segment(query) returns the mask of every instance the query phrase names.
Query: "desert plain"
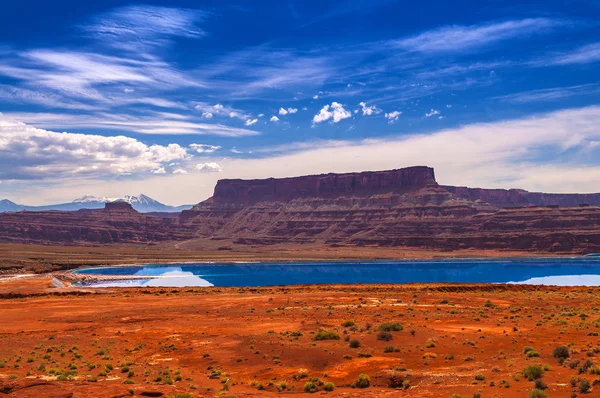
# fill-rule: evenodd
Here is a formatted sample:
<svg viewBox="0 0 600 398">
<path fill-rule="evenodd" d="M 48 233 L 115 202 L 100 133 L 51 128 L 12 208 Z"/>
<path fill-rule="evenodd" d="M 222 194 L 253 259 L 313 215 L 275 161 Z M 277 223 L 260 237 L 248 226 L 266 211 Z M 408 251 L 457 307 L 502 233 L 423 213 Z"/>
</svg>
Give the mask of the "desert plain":
<svg viewBox="0 0 600 398">
<path fill-rule="evenodd" d="M 369 248 L 321 251 L 282 247 L 260 254 L 251 252 L 183 251 L 172 248 L 134 249 L 130 247 L 102 248 L 2 245 L 0 255 L 5 265 L 0 283 L 0 397 L 261 397 L 322 395 L 352 397 L 527 397 L 536 387 L 551 397 L 598 396 L 600 344 L 599 288 L 477 284 L 338 285 L 283 286 L 256 288 L 71 288 L 67 270 L 79 266 L 155 261 L 189 261 L 207 259 L 244 259 L 373 258 Z M 391 250 L 376 250 L 380 258 L 426 258 L 436 256 L 508 255 L 512 253 L 470 252 L 449 253 Z M 38 263 L 54 272 L 41 272 Z"/>
</svg>

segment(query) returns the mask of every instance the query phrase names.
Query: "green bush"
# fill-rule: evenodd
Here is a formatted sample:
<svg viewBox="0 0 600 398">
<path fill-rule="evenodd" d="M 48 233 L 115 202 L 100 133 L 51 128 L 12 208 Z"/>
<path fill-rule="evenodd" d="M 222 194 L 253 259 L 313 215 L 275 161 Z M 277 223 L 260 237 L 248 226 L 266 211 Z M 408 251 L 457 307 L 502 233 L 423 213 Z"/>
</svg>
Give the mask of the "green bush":
<svg viewBox="0 0 600 398">
<path fill-rule="evenodd" d="M 317 386 L 314 382 L 310 381 L 309 381 L 305 383 L 304 387 L 304 391 L 308 393 L 314 393 L 318 391 L 318 387 Z"/>
<path fill-rule="evenodd" d="M 332 382 L 329 382 L 325 383 L 323 388 L 325 391 L 329 391 L 329 392 L 333 391 L 335 387 L 333 383 Z"/>
<path fill-rule="evenodd" d="M 570 357 L 570 355 L 568 347 L 564 346 L 557 346 L 553 351 L 553 355 L 561 364 L 565 360 Z"/>
<path fill-rule="evenodd" d="M 403 325 L 398 322 L 388 322 L 381 324 L 378 329 L 381 331 L 389 332 L 394 331 L 402 331 L 403 329 Z"/>
<path fill-rule="evenodd" d="M 475 379 L 479 381 L 481 381 L 485 380 L 485 376 L 482 374 L 477 374 L 476 376 L 475 374 Z"/>
<path fill-rule="evenodd" d="M 342 321 L 341 326 L 346 327 L 350 327 L 355 326 L 355 322 L 350 320 L 347 320 L 343 322 Z"/>
<path fill-rule="evenodd" d="M 351 348 L 359 348 L 360 346 L 360 341 L 356 339 L 351 339 L 349 345 Z"/>
<path fill-rule="evenodd" d="M 368 375 L 364 374 L 359 374 L 357 381 L 352 384 L 352 387 L 359 388 L 366 388 L 370 386 L 370 379 Z"/>
<path fill-rule="evenodd" d="M 538 365 L 531 365 L 529 366 L 523 370 L 523 375 L 529 379 L 527 380 L 533 381 L 542 377 L 543 371 L 543 369 Z"/>
<path fill-rule="evenodd" d="M 314 339 L 315 341 L 328 340 L 339 340 L 340 338 L 339 334 L 333 331 L 322 329 L 321 329 L 315 334 Z"/>
<path fill-rule="evenodd" d="M 582 379 L 580 382 L 579 387 L 579 391 L 582 393 L 586 393 L 590 391 L 591 386 L 589 381 L 585 379 Z"/>
<path fill-rule="evenodd" d="M 377 335 L 377 339 L 381 341 L 390 341 L 393 339 L 393 335 L 390 332 L 381 330 Z"/>
<path fill-rule="evenodd" d="M 529 392 L 529 398 L 548 398 L 548 397 L 547 393 L 542 390 L 538 389 L 535 389 Z"/>
</svg>

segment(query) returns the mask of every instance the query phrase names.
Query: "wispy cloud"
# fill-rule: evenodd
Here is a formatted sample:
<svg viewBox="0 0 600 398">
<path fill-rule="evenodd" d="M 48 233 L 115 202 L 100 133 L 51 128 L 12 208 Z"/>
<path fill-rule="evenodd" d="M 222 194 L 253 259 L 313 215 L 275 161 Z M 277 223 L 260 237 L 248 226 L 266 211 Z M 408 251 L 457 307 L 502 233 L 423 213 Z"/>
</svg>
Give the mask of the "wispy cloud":
<svg viewBox="0 0 600 398">
<path fill-rule="evenodd" d="M 540 63 L 559 65 L 586 64 L 600 61 L 600 42 L 582 46 L 570 52 L 564 54 L 553 56 L 548 59 L 540 61 Z"/>
<path fill-rule="evenodd" d="M 83 30 L 102 43 L 125 50 L 146 51 L 153 47 L 169 45 L 172 37 L 200 38 L 206 34 L 196 25 L 207 17 L 207 13 L 200 10 L 143 5 L 136 5 L 118 8 L 95 17 L 90 23 L 83 26 Z"/>
<path fill-rule="evenodd" d="M 495 97 L 493 98 L 498 100 L 515 102 L 519 103 L 534 102 L 560 100 L 575 96 L 595 94 L 600 93 L 600 84 L 587 84 L 585 85 L 581 85 L 565 87 L 560 87 L 544 89 L 526 91 L 508 95 Z"/>
<path fill-rule="evenodd" d="M 142 116 L 137 116 L 125 114 L 100 113 L 93 115 L 34 113 L 7 113 L 6 115 L 18 120 L 43 128 L 66 129 L 89 129 L 100 130 L 129 131 L 142 134 L 159 135 L 211 135 L 229 137 L 254 136 L 260 134 L 259 132 L 242 128 L 232 127 L 220 124 L 212 124 L 200 122 L 190 117 L 170 117 L 164 113 L 159 113 Z"/>
<path fill-rule="evenodd" d="M 415 36 L 405 38 L 391 42 L 394 47 L 410 51 L 416 51 L 424 53 L 434 53 L 461 52 L 483 47 L 509 39 L 520 38 L 546 33 L 565 23 L 561 21 L 544 18 L 528 18 L 530 19 L 513 20 L 466 26 L 452 25 L 424 32 Z"/>
</svg>

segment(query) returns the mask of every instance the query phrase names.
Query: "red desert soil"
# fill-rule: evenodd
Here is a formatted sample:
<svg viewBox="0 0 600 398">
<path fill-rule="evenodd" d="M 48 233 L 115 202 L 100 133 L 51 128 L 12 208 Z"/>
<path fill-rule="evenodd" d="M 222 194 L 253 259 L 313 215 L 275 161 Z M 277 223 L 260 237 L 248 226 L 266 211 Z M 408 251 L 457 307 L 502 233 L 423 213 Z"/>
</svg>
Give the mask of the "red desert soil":
<svg viewBox="0 0 600 398">
<path fill-rule="evenodd" d="M 562 288 L 504 285 L 351 285 L 256 288 L 170 288 L 90 289 L 54 288 L 49 274 L 25 278 L 0 281 L 0 397 L 118 397 L 135 396 L 220 397 L 309 396 L 303 391 L 311 379 L 318 395 L 354 397 L 474 397 L 527 397 L 535 385 L 522 373 L 528 366 L 541 365 L 541 381 L 550 397 L 599 396 L 598 376 L 599 288 Z M 553 355 L 554 348 L 565 345 L 570 357 L 561 366 Z M 351 388 L 361 373 L 370 377 L 368 388 Z M 579 393 L 583 379 L 591 384 L 588 394 Z M 387 323 L 389 329 L 402 329 L 383 333 L 380 328 Z M 332 392 L 324 390 L 328 383 L 334 383 Z"/>
</svg>

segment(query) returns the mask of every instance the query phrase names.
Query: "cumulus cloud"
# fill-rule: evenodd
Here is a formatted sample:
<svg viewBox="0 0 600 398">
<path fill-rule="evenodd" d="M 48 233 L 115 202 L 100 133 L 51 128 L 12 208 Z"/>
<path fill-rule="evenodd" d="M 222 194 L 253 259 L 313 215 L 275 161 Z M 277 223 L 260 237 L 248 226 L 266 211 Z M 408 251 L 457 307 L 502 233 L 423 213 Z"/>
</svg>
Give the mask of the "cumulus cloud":
<svg viewBox="0 0 600 398">
<path fill-rule="evenodd" d="M 319 99 L 319 95 L 314 95 L 313 98 L 315 100 Z"/>
<path fill-rule="evenodd" d="M 243 111 L 235 108 L 218 103 L 213 105 L 207 103 L 201 102 L 203 103 L 197 103 L 194 107 L 196 110 L 202 112 L 203 117 L 211 119 L 215 115 L 216 115 L 239 119 L 245 121 L 249 120 L 251 116 Z"/>
<path fill-rule="evenodd" d="M 282 107 L 279 110 L 279 115 L 280 115 L 284 116 L 289 114 L 293 114 L 297 113 L 298 109 L 296 108 L 291 108 L 291 107 L 286 109 Z"/>
<path fill-rule="evenodd" d="M 198 153 L 212 153 L 216 151 L 217 150 L 221 149 L 221 146 L 210 145 L 204 144 L 196 144 L 194 143 L 189 146 L 192 150 Z"/>
<path fill-rule="evenodd" d="M 435 109 L 431 109 L 429 113 L 428 111 L 425 115 L 425 117 L 430 117 L 435 116 L 440 114 L 440 111 Z"/>
<path fill-rule="evenodd" d="M 209 162 L 205 163 L 201 163 L 195 166 L 195 170 L 203 173 L 220 172 L 222 171 L 222 168 L 215 162 Z"/>
<path fill-rule="evenodd" d="M 276 116 L 272 116 L 270 119 L 271 122 L 278 122 L 280 119 Z"/>
<path fill-rule="evenodd" d="M 388 120 L 388 123 L 392 124 L 398 120 L 402 113 L 401 111 L 392 111 L 394 112 L 386 113 L 385 114 L 385 118 L 389 119 Z"/>
<path fill-rule="evenodd" d="M 258 119 L 254 118 L 256 119 L 250 119 L 246 120 L 245 125 L 247 126 L 251 126 L 257 123 L 258 121 Z"/>
<path fill-rule="evenodd" d="M 98 177 L 104 177 L 137 173 L 149 173 L 159 170 L 169 163 L 189 158 L 187 151 L 178 144 L 158 145 L 147 145 L 133 138 L 122 136 L 108 137 L 104 136 L 69 133 L 59 133 L 36 128 L 0 115 L 0 179 L 43 179 L 82 175 L 90 175 Z"/>
<path fill-rule="evenodd" d="M 375 106 L 376 105 L 367 106 L 365 102 L 360 102 L 359 104 L 361 107 L 362 112 L 363 116 L 369 116 L 378 114 L 382 112 L 383 111 Z"/>
<path fill-rule="evenodd" d="M 313 124 L 320 123 L 325 121 L 332 120 L 333 123 L 337 123 L 343 120 L 351 117 L 351 113 L 344 108 L 342 104 L 333 101 L 331 105 L 326 105 L 322 108 L 318 114 L 313 117 Z"/>
<path fill-rule="evenodd" d="M 184 175 L 189 173 L 184 169 L 179 168 L 172 171 L 172 174 L 177 175 Z"/>
</svg>

